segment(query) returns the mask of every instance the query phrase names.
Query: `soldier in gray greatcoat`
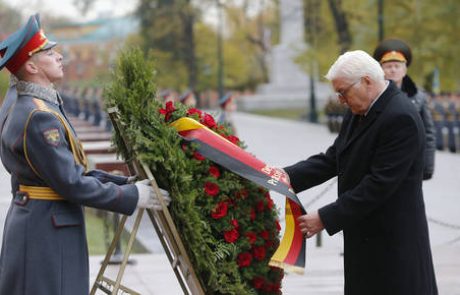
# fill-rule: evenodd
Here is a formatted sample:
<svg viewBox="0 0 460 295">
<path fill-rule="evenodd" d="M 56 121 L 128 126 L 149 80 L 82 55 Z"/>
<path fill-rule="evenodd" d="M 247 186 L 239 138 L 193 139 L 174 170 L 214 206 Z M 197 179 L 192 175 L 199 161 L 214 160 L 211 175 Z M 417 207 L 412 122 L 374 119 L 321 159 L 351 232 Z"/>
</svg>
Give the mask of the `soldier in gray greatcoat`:
<svg viewBox="0 0 460 295">
<path fill-rule="evenodd" d="M 384 71 L 386 79 L 394 81 L 397 86 L 405 93 L 418 112 L 423 122 L 425 134 L 425 145 L 423 175 L 424 180 L 431 179 L 434 172 L 435 150 L 436 150 L 435 141 L 435 131 L 431 112 L 428 106 L 428 98 L 425 92 L 421 90 L 407 74 L 407 69 L 410 65 L 412 60 L 412 55 L 410 47 L 404 42 L 398 39 L 388 39 L 381 42 L 376 48 L 373 56 L 381 65 Z"/>
<path fill-rule="evenodd" d="M 459 114 L 458 115 L 457 108 L 454 93 L 452 93 L 447 96 L 446 106 L 447 104 L 446 111 L 446 116 L 447 136 L 447 140 L 449 151 L 456 154 L 457 148 L 455 130 L 457 127 L 457 122 Z"/>
<path fill-rule="evenodd" d="M 443 128 L 445 127 L 446 123 L 446 111 L 441 100 L 441 96 L 437 95 L 433 97 L 433 99 L 431 108 L 433 120 L 435 128 L 436 144 L 436 149 L 441 151 L 444 150 L 444 139 Z"/>
<path fill-rule="evenodd" d="M 0 295 L 81 295 L 89 293 L 88 254 L 83 211 L 83 205 L 125 214 L 132 214 L 136 207 L 158 209 L 158 198 L 146 181 L 128 183 L 128 178 L 114 176 L 101 171 L 88 171 L 86 159 L 80 143 L 62 107 L 62 100 L 52 85 L 63 77 L 62 56 L 52 48 L 57 44 L 48 40 L 41 29 L 38 15 L 32 15 L 26 25 L 0 43 L 0 70 L 5 67 L 19 79 L 15 88 L 17 94 L 12 99 L 13 103 L 0 111 L 4 115 L 1 127 L 1 160 L 11 177 L 12 197 L 5 223 L 0 259 Z M 10 91 L 7 96 L 15 93 Z"/>
</svg>

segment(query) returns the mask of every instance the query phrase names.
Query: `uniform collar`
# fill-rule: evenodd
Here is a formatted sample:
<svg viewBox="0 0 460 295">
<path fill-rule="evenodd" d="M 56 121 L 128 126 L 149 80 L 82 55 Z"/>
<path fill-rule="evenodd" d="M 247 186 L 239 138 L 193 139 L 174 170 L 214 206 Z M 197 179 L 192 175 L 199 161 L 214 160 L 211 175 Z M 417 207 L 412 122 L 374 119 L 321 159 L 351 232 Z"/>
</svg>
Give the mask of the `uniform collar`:
<svg viewBox="0 0 460 295">
<path fill-rule="evenodd" d="M 33 83 L 25 81 L 19 81 L 16 85 L 18 95 L 27 95 L 31 96 L 50 102 L 54 104 L 59 105 L 59 100 L 57 91 L 53 88 L 49 87 L 44 87 L 40 85 Z"/>
<path fill-rule="evenodd" d="M 10 76 L 10 81 L 9 83 L 10 87 L 15 86 L 18 82 L 18 80 L 16 76 L 12 74 Z"/>
</svg>

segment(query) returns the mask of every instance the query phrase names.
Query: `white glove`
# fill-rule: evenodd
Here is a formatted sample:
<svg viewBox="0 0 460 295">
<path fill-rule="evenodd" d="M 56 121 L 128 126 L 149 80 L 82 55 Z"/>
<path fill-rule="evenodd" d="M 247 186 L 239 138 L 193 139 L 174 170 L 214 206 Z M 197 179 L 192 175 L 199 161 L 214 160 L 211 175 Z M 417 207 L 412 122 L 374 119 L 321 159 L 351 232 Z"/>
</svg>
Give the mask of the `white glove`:
<svg viewBox="0 0 460 295">
<path fill-rule="evenodd" d="M 138 190 L 138 195 L 139 195 L 137 207 L 140 208 L 145 208 L 157 210 L 162 210 L 162 207 L 158 198 L 156 194 L 151 185 L 151 180 L 145 179 L 137 182 L 135 184 Z M 163 199 L 167 207 L 171 200 L 167 191 L 160 189 L 162 195 Z"/>
<path fill-rule="evenodd" d="M 138 176 L 136 175 L 132 176 L 130 176 L 128 177 L 126 182 L 127 184 L 131 184 L 135 183 L 136 180 L 137 182 Z"/>
</svg>

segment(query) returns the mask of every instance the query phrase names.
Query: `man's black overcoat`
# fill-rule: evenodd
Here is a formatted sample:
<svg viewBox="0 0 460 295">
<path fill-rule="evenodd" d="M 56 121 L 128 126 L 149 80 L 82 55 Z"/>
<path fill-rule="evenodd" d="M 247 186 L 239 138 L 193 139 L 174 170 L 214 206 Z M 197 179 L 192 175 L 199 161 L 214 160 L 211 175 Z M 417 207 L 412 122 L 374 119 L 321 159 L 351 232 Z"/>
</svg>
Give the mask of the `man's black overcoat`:
<svg viewBox="0 0 460 295">
<path fill-rule="evenodd" d="M 437 295 L 437 289 L 430 247 L 427 223 L 422 191 L 423 156 L 425 139 L 423 125 L 418 113 L 410 102 L 397 88 L 392 82 L 378 99 L 364 118 L 360 119 L 349 112 L 346 116 L 341 130 L 333 145 L 324 153 L 318 154 L 285 169 L 290 177 L 292 186 L 297 193 L 319 184 L 338 175 L 338 197 L 336 201 L 322 208 L 318 211 L 328 233 L 332 235 L 343 230 L 344 244 L 345 295 L 375 295 L 379 294 L 392 295 Z"/>
</svg>

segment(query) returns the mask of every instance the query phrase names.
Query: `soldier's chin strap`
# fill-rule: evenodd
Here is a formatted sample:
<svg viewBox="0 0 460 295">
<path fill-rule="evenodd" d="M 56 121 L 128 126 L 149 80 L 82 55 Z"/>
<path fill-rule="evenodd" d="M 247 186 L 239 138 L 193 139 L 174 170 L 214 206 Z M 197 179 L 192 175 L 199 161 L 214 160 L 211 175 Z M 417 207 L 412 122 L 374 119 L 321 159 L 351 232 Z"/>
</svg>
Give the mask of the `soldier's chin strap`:
<svg viewBox="0 0 460 295">
<path fill-rule="evenodd" d="M 177 120 L 170 124 L 177 130 L 181 137 L 190 142 L 197 143 L 197 149 L 203 156 L 229 170 L 263 187 L 277 192 L 286 196 L 286 226 L 285 233 L 279 247 L 271 259 L 270 265 L 281 267 L 287 270 L 303 274 L 305 265 L 305 256 L 306 242 L 300 230 L 297 220 L 298 217 L 306 213 L 301 203 L 292 188 L 284 171 L 269 166 L 252 155 L 193 119 L 186 117 Z"/>
</svg>

